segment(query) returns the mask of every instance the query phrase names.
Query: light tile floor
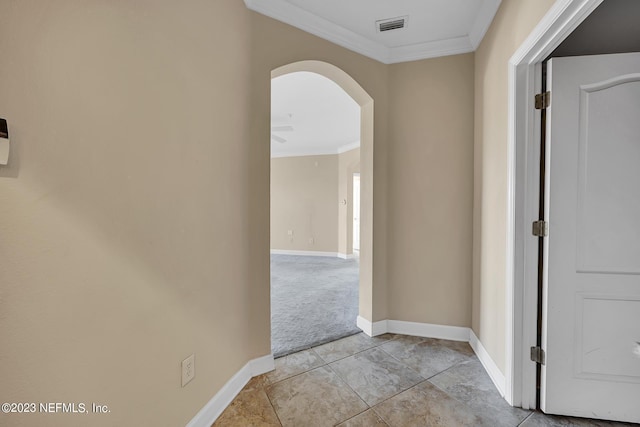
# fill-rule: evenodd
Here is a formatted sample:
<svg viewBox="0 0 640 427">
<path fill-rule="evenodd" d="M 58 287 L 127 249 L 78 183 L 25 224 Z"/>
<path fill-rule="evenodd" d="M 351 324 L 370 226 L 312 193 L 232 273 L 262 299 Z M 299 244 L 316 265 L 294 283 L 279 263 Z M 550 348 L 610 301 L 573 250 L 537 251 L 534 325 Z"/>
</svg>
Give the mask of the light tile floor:
<svg viewBox="0 0 640 427">
<path fill-rule="evenodd" d="M 570 426 L 625 426 L 629 424 L 563 417 L 556 417 L 510 407 L 501 397 L 470 347 L 467 343 L 390 334 L 372 338 L 362 334 L 358 334 L 275 360 L 276 370 L 252 379 L 213 425 L 217 427 L 281 426 L 286 427 L 328 426 L 353 427 L 458 426 L 551 427 Z"/>
</svg>

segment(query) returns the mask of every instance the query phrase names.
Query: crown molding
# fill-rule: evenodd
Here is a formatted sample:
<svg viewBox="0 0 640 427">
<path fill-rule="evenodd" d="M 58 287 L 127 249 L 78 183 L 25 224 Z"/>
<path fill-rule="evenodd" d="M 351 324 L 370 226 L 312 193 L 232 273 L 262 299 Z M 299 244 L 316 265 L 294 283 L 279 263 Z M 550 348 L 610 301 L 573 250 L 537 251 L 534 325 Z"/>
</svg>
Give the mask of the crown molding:
<svg viewBox="0 0 640 427">
<path fill-rule="evenodd" d="M 277 153 L 272 153 L 270 158 L 297 157 L 313 156 L 328 155 L 338 155 L 343 153 L 360 147 L 360 143 L 358 141 L 357 143 L 353 143 L 342 146 L 337 149 L 321 148 L 316 147 L 312 148 L 293 148 L 281 151 Z"/>
<path fill-rule="evenodd" d="M 316 15 L 283 0 L 244 0 L 246 5 L 249 9 L 305 31 L 343 47 L 384 63 L 389 63 L 390 52 L 388 48 Z"/>
<path fill-rule="evenodd" d="M 502 0 L 484 0 L 479 13 L 470 31 L 469 35 L 460 37 L 414 44 L 390 48 L 309 12 L 284 0 L 244 0 L 245 4 L 249 9 L 305 31 L 343 47 L 383 63 L 390 64 L 472 52 L 477 48 L 489 27 Z"/>
<path fill-rule="evenodd" d="M 399 63 L 446 56 L 471 52 L 475 50 L 467 36 L 454 38 L 441 40 L 416 44 L 401 46 L 391 49 L 391 60 L 387 63 Z"/>
<path fill-rule="evenodd" d="M 348 144 L 340 146 L 337 150 L 337 154 L 341 154 L 358 148 L 362 145 L 361 144 L 359 140 Z"/>
</svg>

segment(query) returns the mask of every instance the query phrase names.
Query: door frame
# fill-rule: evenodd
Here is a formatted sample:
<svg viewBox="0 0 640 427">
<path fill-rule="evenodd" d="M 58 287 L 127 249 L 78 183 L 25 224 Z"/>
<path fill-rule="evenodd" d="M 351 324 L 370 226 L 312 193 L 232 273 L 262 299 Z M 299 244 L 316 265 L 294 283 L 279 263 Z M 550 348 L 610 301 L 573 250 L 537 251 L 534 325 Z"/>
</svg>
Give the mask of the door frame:
<svg viewBox="0 0 640 427">
<path fill-rule="evenodd" d="M 352 185 L 352 199 L 351 201 L 353 208 L 351 212 L 351 247 L 353 256 L 355 256 L 355 251 L 357 250 L 359 255 L 360 249 L 360 224 L 361 208 L 360 203 L 361 199 L 360 194 L 361 189 L 360 182 L 361 177 L 359 172 L 354 172 L 351 177 Z M 355 248 L 356 244 L 355 234 L 356 228 L 354 218 L 355 209 L 356 203 L 356 199 L 358 203 L 358 224 L 357 231 L 358 229 L 357 249 Z M 358 178 L 358 197 L 355 197 L 355 189 L 356 175 Z"/>
<path fill-rule="evenodd" d="M 591 14 L 604 0 L 557 0 L 529 36 L 511 58 L 508 65 L 508 124 L 507 249 L 506 294 L 506 347 L 505 398 L 511 405 L 528 409 L 536 409 L 536 365 L 530 361 L 529 349 L 536 345 L 537 331 L 538 239 L 531 234 L 531 223 L 538 219 L 540 140 L 540 116 L 533 107 L 535 94 L 541 89 L 541 64 L 579 24 Z"/>
</svg>

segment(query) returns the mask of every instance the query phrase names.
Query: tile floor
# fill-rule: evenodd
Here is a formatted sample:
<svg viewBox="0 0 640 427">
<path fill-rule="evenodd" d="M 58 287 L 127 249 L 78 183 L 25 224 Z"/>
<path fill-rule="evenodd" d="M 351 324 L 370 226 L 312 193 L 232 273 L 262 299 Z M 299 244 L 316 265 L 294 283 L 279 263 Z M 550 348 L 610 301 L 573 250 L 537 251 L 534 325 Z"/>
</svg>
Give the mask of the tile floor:
<svg viewBox="0 0 640 427">
<path fill-rule="evenodd" d="M 275 371 L 252 379 L 213 425 L 217 427 L 282 426 L 286 427 L 329 426 L 351 427 L 458 426 L 521 426 L 526 427 L 549 426 L 625 426 L 629 424 L 560 417 L 555 417 L 511 407 L 502 399 L 470 347 L 467 343 L 389 334 L 372 338 L 362 334 L 358 334 L 275 360 Z"/>
</svg>

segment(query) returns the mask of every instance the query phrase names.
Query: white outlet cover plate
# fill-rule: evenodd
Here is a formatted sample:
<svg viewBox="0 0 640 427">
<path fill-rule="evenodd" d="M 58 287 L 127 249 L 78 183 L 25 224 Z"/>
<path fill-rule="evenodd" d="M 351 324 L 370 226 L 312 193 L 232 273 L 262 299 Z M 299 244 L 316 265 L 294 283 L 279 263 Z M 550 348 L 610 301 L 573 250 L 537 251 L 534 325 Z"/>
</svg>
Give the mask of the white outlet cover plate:
<svg viewBox="0 0 640 427">
<path fill-rule="evenodd" d="M 182 387 L 188 384 L 195 376 L 195 355 L 193 354 L 189 356 L 189 357 L 182 361 Z"/>
<path fill-rule="evenodd" d="M 0 165 L 6 165 L 8 164 L 9 152 L 10 142 L 9 144 L 9 139 L 5 138 L 0 138 Z"/>
</svg>

